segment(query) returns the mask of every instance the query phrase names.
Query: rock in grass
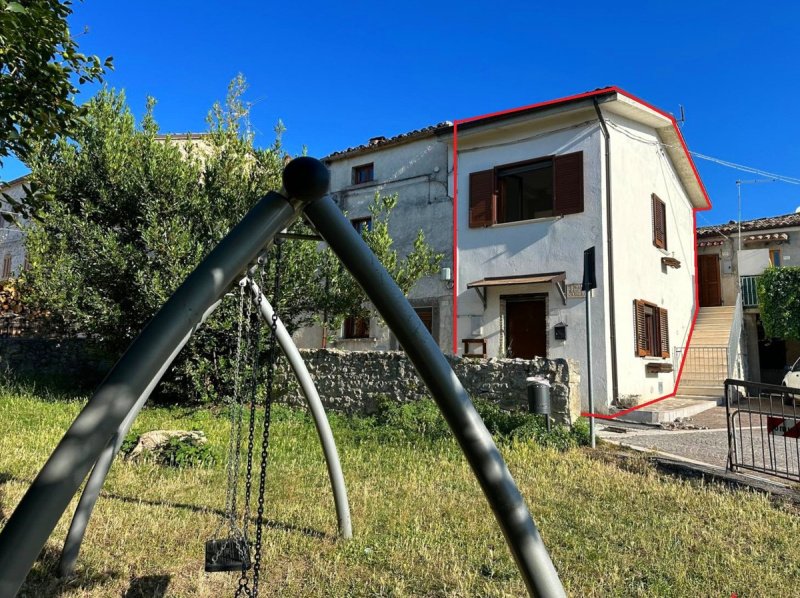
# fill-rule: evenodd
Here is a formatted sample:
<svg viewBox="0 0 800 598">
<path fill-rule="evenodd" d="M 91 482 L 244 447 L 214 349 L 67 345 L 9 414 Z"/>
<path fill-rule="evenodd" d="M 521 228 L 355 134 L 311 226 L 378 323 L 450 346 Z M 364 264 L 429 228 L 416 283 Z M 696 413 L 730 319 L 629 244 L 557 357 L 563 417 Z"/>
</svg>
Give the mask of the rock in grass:
<svg viewBox="0 0 800 598">
<path fill-rule="evenodd" d="M 126 458 L 134 460 L 145 456 L 155 458 L 157 461 L 170 444 L 171 440 L 175 438 L 182 442 L 186 442 L 197 446 L 207 444 L 207 439 L 203 431 L 168 430 L 155 430 L 141 435 L 136 444 Z"/>
</svg>

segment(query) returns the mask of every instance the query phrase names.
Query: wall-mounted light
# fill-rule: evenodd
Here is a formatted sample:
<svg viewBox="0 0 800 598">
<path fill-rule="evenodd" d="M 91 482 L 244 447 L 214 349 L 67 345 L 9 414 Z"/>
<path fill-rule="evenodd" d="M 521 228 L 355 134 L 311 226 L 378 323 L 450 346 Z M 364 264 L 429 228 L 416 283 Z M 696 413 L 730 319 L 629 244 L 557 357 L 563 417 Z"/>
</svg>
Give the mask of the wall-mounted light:
<svg viewBox="0 0 800 598">
<path fill-rule="evenodd" d="M 452 277 L 451 269 L 448 267 L 443 267 L 440 271 L 440 280 L 445 283 L 445 284 L 448 289 L 452 289 L 454 284 Z"/>
</svg>

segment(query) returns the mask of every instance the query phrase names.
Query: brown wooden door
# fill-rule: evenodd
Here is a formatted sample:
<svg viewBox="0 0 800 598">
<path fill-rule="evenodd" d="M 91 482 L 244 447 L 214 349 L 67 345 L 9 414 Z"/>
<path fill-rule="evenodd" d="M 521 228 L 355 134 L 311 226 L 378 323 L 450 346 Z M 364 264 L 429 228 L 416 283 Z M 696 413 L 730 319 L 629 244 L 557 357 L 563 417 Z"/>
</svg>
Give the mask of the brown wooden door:
<svg viewBox="0 0 800 598">
<path fill-rule="evenodd" d="M 722 305 L 720 273 L 719 256 L 715 254 L 698 255 L 698 278 L 700 307 L 712 307 Z"/>
<path fill-rule="evenodd" d="M 520 300 L 506 302 L 506 321 L 507 325 L 506 344 L 506 356 L 528 359 L 538 356 L 546 358 L 546 304 L 544 300 Z"/>
</svg>

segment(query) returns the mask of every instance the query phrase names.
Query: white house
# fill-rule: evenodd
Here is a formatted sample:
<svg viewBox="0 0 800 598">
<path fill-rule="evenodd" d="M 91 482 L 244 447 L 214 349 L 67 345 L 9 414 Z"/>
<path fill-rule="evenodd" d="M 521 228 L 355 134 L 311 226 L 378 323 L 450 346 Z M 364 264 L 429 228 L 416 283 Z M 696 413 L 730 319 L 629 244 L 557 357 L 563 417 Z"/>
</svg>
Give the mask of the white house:
<svg viewBox="0 0 800 598">
<path fill-rule="evenodd" d="M 592 296 L 593 384 L 597 410 L 608 411 L 613 403 L 632 406 L 674 392 L 673 349 L 686 345 L 695 306 L 694 211 L 711 205 L 673 117 L 617 88 L 605 88 L 579 95 L 493 115 L 456 122 L 451 149 L 455 172 L 453 184 L 457 215 L 457 342 L 469 339 L 459 350 L 483 349 L 488 356 L 571 358 L 579 361 L 581 373 L 587 372 L 586 317 L 578 285 L 582 282 L 584 249 L 595 247 L 597 288 Z"/>
<path fill-rule="evenodd" d="M 376 190 L 399 193 L 395 232 L 400 247 L 407 246 L 418 228 L 422 228 L 435 248 L 445 253 L 443 276 L 421 282 L 411 295 L 412 304 L 438 309 L 438 321 L 431 329 L 444 351 L 496 357 L 570 358 L 578 361 L 582 375 L 587 369 L 585 304 L 580 289 L 586 248 L 595 247 L 597 287 L 592 294 L 593 384 L 596 408 L 607 413 L 613 404 L 634 405 L 674 392 L 677 349 L 685 347 L 695 308 L 695 210 L 711 207 L 674 117 L 617 88 L 604 89 L 485 116 L 441 124 L 391 138 L 375 138 L 367 144 L 333 154 L 326 159 L 332 174 L 332 195 L 353 220 L 365 216 L 365 207 Z M 373 322 L 354 331 L 365 339 L 354 341 L 352 323 L 340 332 L 337 347 L 377 349 L 394 348 L 392 337 Z M 298 334 L 300 345 L 319 346 L 319 331 Z M 588 386 L 583 374 L 583 397 Z"/>
</svg>

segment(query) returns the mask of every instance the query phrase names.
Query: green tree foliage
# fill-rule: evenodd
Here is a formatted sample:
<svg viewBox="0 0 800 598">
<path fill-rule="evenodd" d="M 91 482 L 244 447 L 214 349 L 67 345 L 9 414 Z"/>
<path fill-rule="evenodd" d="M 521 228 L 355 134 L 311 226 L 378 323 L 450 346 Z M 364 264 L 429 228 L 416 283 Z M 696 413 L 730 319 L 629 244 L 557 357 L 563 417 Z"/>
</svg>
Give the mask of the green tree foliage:
<svg viewBox="0 0 800 598">
<path fill-rule="evenodd" d="M 111 57 L 102 62 L 97 56 L 87 56 L 78 52 L 78 47 L 68 28 L 67 19 L 72 12 L 71 1 L 45 0 L 26 0 L 14 1 L 0 0 L 0 165 L 4 156 L 14 154 L 22 160 L 26 160 L 33 144 L 38 141 L 53 139 L 57 135 L 69 131 L 78 123 L 84 110 L 73 102 L 73 97 L 78 91 L 76 85 L 100 81 L 105 70 L 112 67 Z"/>
<path fill-rule="evenodd" d="M 36 146 L 30 162 L 38 192 L 25 200 L 34 215 L 27 240 L 30 268 L 25 275 L 29 299 L 52 314 L 52 323 L 61 334 L 89 334 L 114 355 L 119 355 L 195 266 L 268 190 L 280 188 L 280 176 L 286 155 L 280 144 L 280 123 L 274 143 L 266 149 L 255 148 L 247 123 L 247 106 L 241 99 L 247 85 L 241 76 L 232 81 L 225 104 L 216 104 L 209 113 L 207 134 L 197 139 L 160 137 L 154 115 L 155 102 L 150 98 L 143 120 L 137 125 L 123 94 L 105 89 L 87 104 L 85 118 L 70 136 Z M 364 294 L 328 251 L 315 242 L 289 241 L 282 243 L 282 298 L 277 308 L 289 331 L 320 321 L 325 313 L 329 322 L 340 322 L 344 316 L 366 310 Z M 231 367 L 235 345 L 238 299 L 224 301 L 215 316 L 195 335 L 172 369 L 166 388 L 172 394 L 195 400 L 211 400 L 230 387 Z M 373 206 L 374 227 L 364 236 L 406 292 L 423 276 L 435 273 L 441 256 L 435 255 L 420 234 L 411 254 L 401 259 L 393 248 L 387 222 L 397 199 L 377 197 Z M 267 263 L 264 291 L 269 295 L 274 263 Z M 311 232 L 306 224 L 297 223 L 295 232 Z"/>
<path fill-rule="evenodd" d="M 769 267 L 760 277 L 758 281 L 758 296 L 761 319 L 766 336 L 774 338 L 780 338 L 788 340 L 800 340 L 800 267 Z"/>
</svg>

